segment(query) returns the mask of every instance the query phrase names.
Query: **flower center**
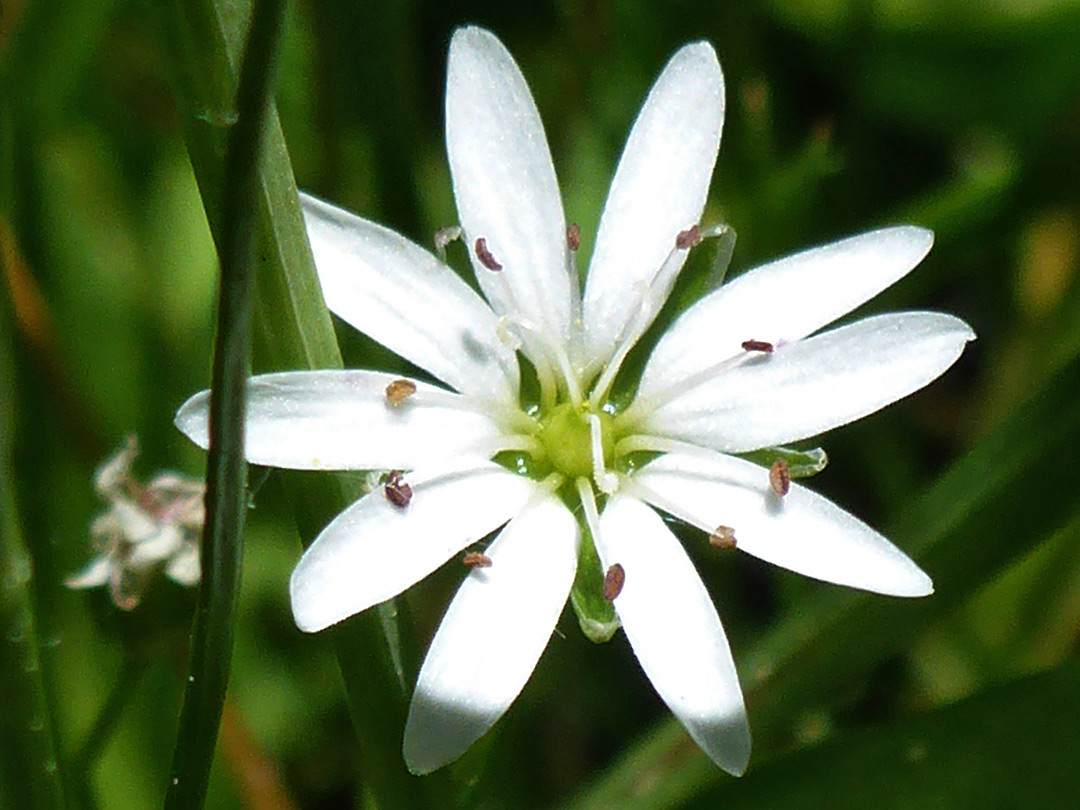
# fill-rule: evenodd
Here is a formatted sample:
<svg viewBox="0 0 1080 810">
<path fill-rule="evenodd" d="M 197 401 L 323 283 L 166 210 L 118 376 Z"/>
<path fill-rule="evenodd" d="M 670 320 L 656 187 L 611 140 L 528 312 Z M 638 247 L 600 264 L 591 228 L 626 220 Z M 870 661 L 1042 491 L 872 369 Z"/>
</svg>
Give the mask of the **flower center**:
<svg viewBox="0 0 1080 810">
<path fill-rule="evenodd" d="M 564 403 L 554 407 L 542 421 L 539 438 L 545 449 L 550 462 L 555 469 L 570 478 L 591 477 L 596 467 L 594 450 L 593 423 L 598 420 L 600 428 L 600 444 L 603 466 L 610 466 L 614 453 L 613 419 L 605 412 L 591 413 L 585 408 L 576 406 L 572 403 Z"/>
</svg>

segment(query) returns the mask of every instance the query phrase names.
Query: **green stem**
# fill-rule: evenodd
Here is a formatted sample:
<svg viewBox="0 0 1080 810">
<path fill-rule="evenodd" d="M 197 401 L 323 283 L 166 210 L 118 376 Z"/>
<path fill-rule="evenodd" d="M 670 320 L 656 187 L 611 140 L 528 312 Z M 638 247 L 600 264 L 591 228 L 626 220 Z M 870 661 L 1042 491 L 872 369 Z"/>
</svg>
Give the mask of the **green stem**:
<svg viewBox="0 0 1080 810">
<path fill-rule="evenodd" d="M 247 504 L 244 441 L 246 382 L 250 363 L 253 280 L 256 255 L 254 210 L 257 191 L 257 170 L 272 88 L 285 5 L 284 0 L 262 0 L 254 9 L 237 92 L 237 119 L 231 130 L 226 149 L 220 248 L 221 274 L 218 332 L 215 348 L 210 403 L 206 511 L 201 560 L 203 577 L 193 631 L 191 659 L 165 807 L 171 810 L 203 807 L 227 687 L 242 566 L 242 535 Z"/>
</svg>

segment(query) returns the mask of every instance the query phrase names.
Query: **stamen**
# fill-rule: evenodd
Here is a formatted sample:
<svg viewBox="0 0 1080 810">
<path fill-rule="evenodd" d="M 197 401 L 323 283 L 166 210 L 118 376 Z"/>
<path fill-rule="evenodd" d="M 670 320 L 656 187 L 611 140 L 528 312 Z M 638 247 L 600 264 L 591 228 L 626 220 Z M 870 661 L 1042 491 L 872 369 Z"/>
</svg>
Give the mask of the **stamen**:
<svg viewBox="0 0 1080 810">
<path fill-rule="evenodd" d="M 687 250 L 700 244 L 702 240 L 702 236 L 698 225 L 694 224 L 688 229 L 680 232 L 676 238 L 676 248 L 680 250 Z"/>
<path fill-rule="evenodd" d="M 619 480 L 617 474 L 606 470 L 603 454 L 602 424 L 598 415 L 594 413 L 589 413 L 584 416 L 589 421 L 593 469 L 593 478 L 598 488 L 606 495 L 612 495 L 618 488 Z"/>
<path fill-rule="evenodd" d="M 741 346 L 745 351 L 752 352 L 761 352 L 771 354 L 774 350 L 774 344 L 765 341 L 753 340 L 742 341 Z"/>
<path fill-rule="evenodd" d="M 735 536 L 735 530 L 731 527 L 723 525 L 718 525 L 709 536 L 709 543 L 715 547 L 726 550 L 732 550 L 736 548 L 737 544 Z"/>
<path fill-rule="evenodd" d="M 791 476 L 788 464 L 783 458 L 777 458 L 773 463 L 769 471 L 769 480 L 771 488 L 776 495 L 782 497 L 789 493 L 791 482 Z"/>
<path fill-rule="evenodd" d="M 592 486 L 586 477 L 578 477 L 575 481 L 576 486 L 583 509 L 586 522 L 595 545 L 598 540 L 600 533 L 599 515 Z"/>
<path fill-rule="evenodd" d="M 459 226 L 445 226 L 436 230 L 434 237 L 434 241 L 437 255 L 442 262 L 446 263 L 446 249 L 448 245 L 462 236 L 464 230 Z"/>
<path fill-rule="evenodd" d="M 416 393 L 417 388 L 414 382 L 403 378 L 392 381 L 385 389 L 385 395 L 387 400 L 390 405 L 397 406 Z"/>
<path fill-rule="evenodd" d="M 544 446 L 538 439 L 531 435 L 521 434 L 508 434 L 486 441 L 478 442 L 470 447 L 471 452 L 484 457 L 491 457 L 503 451 L 516 451 L 527 452 L 536 462 L 546 457 L 546 450 Z"/>
<path fill-rule="evenodd" d="M 488 248 L 485 237 L 478 237 L 475 242 L 475 252 L 480 263 L 486 268 L 492 271 L 500 271 L 504 268 L 494 257 Z"/>
<path fill-rule="evenodd" d="M 523 319 L 504 316 L 500 320 L 498 329 L 506 330 L 515 327 L 528 335 L 538 347 L 544 350 L 548 360 L 554 360 L 557 368 L 562 374 L 568 398 L 575 404 L 583 402 L 582 393 L 578 379 L 572 368 L 564 347 L 547 339 L 543 331 Z M 542 362 L 534 362 L 541 384 L 541 391 L 545 407 L 553 406 L 555 390 L 549 391 L 547 384 L 554 386 L 555 382 L 548 367 L 541 371 Z"/>
<path fill-rule="evenodd" d="M 579 356 L 584 329 L 582 315 L 582 305 L 580 287 L 580 276 L 577 264 L 578 250 L 580 246 L 580 226 L 574 222 L 567 230 L 567 250 L 565 254 L 566 271 L 571 290 L 570 295 L 571 312 L 569 344 L 570 356 Z M 582 375 L 578 373 L 577 378 L 581 379 Z"/>
<path fill-rule="evenodd" d="M 727 357 L 720 361 L 668 386 L 649 396 L 638 396 L 619 417 L 621 424 L 632 425 L 639 421 L 646 414 L 659 408 L 681 395 L 725 372 L 742 364 L 756 355 L 749 352 L 745 352 Z"/>
<path fill-rule="evenodd" d="M 607 396 L 618 372 L 627 355 L 647 329 L 669 293 L 674 276 L 685 258 L 685 251 L 701 242 L 702 236 L 698 226 L 694 225 L 676 235 L 675 245 L 656 272 L 646 281 L 640 285 L 641 295 L 637 311 L 624 330 L 620 333 L 616 351 L 594 386 L 588 403 L 594 411 Z"/>
<path fill-rule="evenodd" d="M 647 292 L 639 304 L 638 310 L 635 315 L 626 339 L 621 341 L 611 360 L 607 365 L 595 384 L 589 398 L 589 407 L 593 410 L 598 410 L 608 394 L 616 376 L 626 357 L 648 325 L 649 312 Z"/>
<path fill-rule="evenodd" d="M 462 561 L 465 566 L 471 568 L 489 568 L 493 565 L 491 558 L 481 552 L 471 551 L 465 554 Z"/>
<path fill-rule="evenodd" d="M 615 600 L 622 591 L 625 583 L 625 570 L 621 564 L 616 563 L 609 567 L 605 575 L 603 586 L 603 595 L 606 600 L 610 602 Z"/>
<path fill-rule="evenodd" d="M 615 446 L 614 454 L 617 458 L 635 452 L 681 453 L 710 458 L 715 458 L 716 452 L 688 442 L 649 434 L 633 434 L 618 441 Z"/>
<path fill-rule="evenodd" d="M 553 472 L 537 484 L 537 485 L 553 495 L 562 485 L 565 479 L 561 473 Z"/>
<path fill-rule="evenodd" d="M 580 246 L 581 229 L 577 222 L 571 224 L 567 230 L 567 243 L 569 250 L 577 252 Z"/>
<path fill-rule="evenodd" d="M 454 409 L 470 411 L 494 418 L 508 428 L 528 433 L 532 433 L 539 429 L 537 423 L 517 407 L 506 403 L 505 401 L 459 394 L 434 387 L 429 387 L 422 392 L 414 394 L 413 403 L 440 404 Z"/>
<path fill-rule="evenodd" d="M 412 488 L 404 481 L 401 470 L 391 470 L 388 474 L 387 479 L 384 485 L 384 493 L 386 498 L 395 506 L 401 509 L 407 507 L 411 500 L 412 496 Z"/>
</svg>

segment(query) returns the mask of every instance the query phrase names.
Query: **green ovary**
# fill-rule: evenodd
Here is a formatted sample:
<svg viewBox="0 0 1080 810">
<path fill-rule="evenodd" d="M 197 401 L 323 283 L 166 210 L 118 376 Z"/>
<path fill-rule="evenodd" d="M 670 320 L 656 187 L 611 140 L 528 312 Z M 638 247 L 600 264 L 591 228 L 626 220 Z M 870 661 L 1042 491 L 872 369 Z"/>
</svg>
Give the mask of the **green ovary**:
<svg viewBox="0 0 1080 810">
<path fill-rule="evenodd" d="M 590 422 L 586 417 L 588 412 L 568 402 L 555 407 L 542 421 L 539 438 L 547 453 L 547 460 L 553 468 L 569 478 L 590 477 L 594 471 Z M 610 415 L 602 412 L 597 415 L 600 419 L 602 448 L 605 466 L 610 466 L 614 450 L 613 421 Z"/>
</svg>

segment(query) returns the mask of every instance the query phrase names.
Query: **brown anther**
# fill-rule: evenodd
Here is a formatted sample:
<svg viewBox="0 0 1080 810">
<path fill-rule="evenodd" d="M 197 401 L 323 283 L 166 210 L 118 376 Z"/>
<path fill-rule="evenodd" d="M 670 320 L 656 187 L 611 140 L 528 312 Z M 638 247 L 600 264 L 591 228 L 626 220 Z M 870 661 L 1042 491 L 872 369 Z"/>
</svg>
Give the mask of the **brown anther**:
<svg viewBox="0 0 1080 810">
<path fill-rule="evenodd" d="M 500 271 L 504 268 L 495 258 L 487 247 L 486 239 L 480 236 L 475 243 L 475 250 L 477 257 L 482 265 L 488 269 L 494 271 Z"/>
<path fill-rule="evenodd" d="M 470 568 L 488 568 L 492 566 L 492 559 L 481 552 L 471 551 L 465 554 L 462 561 L 464 565 Z"/>
<path fill-rule="evenodd" d="M 395 406 L 399 405 L 414 394 L 417 389 L 416 384 L 408 379 L 397 379 L 388 384 L 385 390 L 386 399 L 390 404 Z"/>
<path fill-rule="evenodd" d="M 580 245 L 581 230 L 578 223 L 572 223 L 567 230 L 567 243 L 570 250 L 575 252 L 579 249 Z"/>
<path fill-rule="evenodd" d="M 621 564 L 615 563 L 607 569 L 604 580 L 603 587 L 603 596 L 608 601 L 614 601 L 622 591 L 625 581 L 625 570 Z"/>
<path fill-rule="evenodd" d="M 741 347 L 746 351 L 753 351 L 767 353 L 772 353 L 774 350 L 774 345 L 769 342 L 757 340 L 749 340 L 742 342 Z"/>
<path fill-rule="evenodd" d="M 412 489 L 404 480 L 401 470 L 392 470 L 388 474 L 384 487 L 384 492 L 387 499 L 396 507 L 403 509 L 410 503 L 412 496 Z"/>
<path fill-rule="evenodd" d="M 787 462 L 782 458 L 777 458 L 770 467 L 769 474 L 769 479 L 770 485 L 774 493 L 779 496 L 784 496 L 789 493 L 791 482 L 791 475 Z"/>
<path fill-rule="evenodd" d="M 700 244 L 702 239 L 698 225 L 695 224 L 688 229 L 680 232 L 676 238 L 676 248 L 682 250 L 687 250 Z"/>
<path fill-rule="evenodd" d="M 734 550 L 737 546 L 737 542 L 735 536 L 735 531 L 732 527 L 723 525 L 718 525 L 709 536 L 709 543 L 715 547 L 726 550 Z"/>
</svg>

